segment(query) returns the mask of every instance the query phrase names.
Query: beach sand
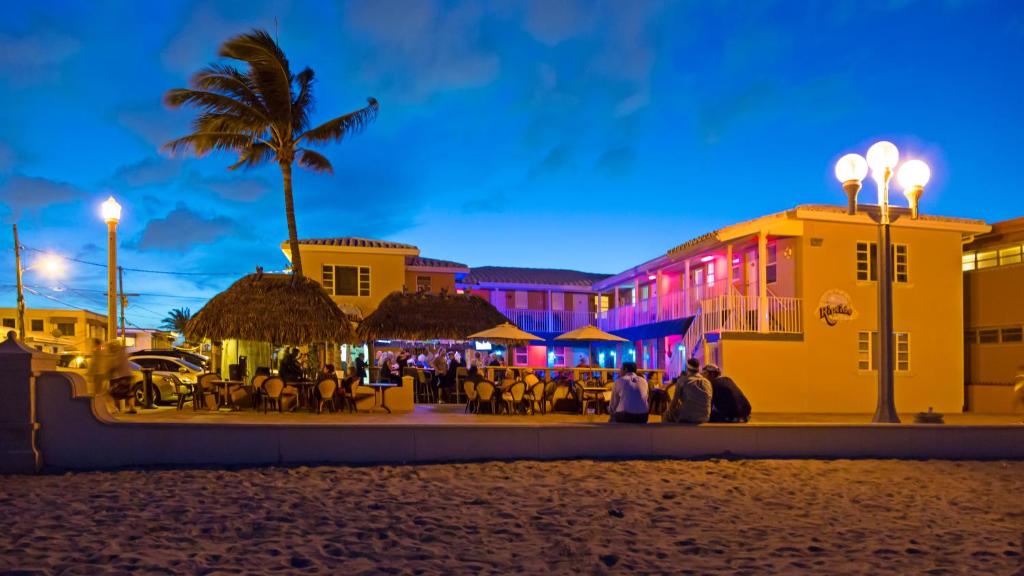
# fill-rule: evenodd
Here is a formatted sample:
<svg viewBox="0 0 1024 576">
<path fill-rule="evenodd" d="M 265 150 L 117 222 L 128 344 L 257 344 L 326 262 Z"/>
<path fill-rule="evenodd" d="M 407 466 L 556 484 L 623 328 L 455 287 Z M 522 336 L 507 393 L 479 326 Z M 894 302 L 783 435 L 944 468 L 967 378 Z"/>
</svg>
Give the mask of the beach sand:
<svg viewBox="0 0 1024 576">
<path fill-rule="evenodd" d="M 855 574 L 1024 574 L 1024 462 L 788 461 L 711 461 L 620 461 L 501 462 L 407 466 L 269 468 L 234 470 L 153 470 L 0 477 L 0 571 L 27 570 L 42 574 L 138 574 L 445 573 L 591 573 L 763 574 L 784 573 Z"/>
</svg>

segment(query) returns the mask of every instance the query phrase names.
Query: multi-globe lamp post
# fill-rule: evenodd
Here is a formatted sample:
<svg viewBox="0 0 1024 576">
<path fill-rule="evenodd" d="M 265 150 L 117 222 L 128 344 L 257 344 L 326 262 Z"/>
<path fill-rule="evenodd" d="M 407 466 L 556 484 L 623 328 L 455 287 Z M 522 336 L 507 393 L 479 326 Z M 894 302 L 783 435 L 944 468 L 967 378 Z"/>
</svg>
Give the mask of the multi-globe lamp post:
<svg viewBox="0 0 1024 576">
<path fill-rule="evenodd" d="M 121 207 L 111 195 L 101 206 L 101 216 L 107 225 L 108 231 L 108 285 L 107 289 L 108 301 L 107 340 L 112 342 L 117 339 L 117 253 L 116 229 L 121 216 Z"/>
<path fill-rule="evenodd" d="M 877 423 L 900 423 L 894 400 L 894 377 L 895 369 L 894 356 L 893 307 L 892 287 L 893 283 L 893 255 L 890 230 L 891 222 L 889 199 L 889 184 L 899 162 L 899 151 L 892 142 L 881 141 L 872 145 L 867 151 L 866 159 L 858 154 L 847 154 L 840 158 L 835 167 L 835 174 L 847 195 L 849 214 L 857 214 L 857 196 L 861 188 L 861 183 L 867 175 L 869 168 L 878 188 L 878 242 L 877 247 L 878 315 L 878 392 L 876 408 L 873 421 Z M 923 161 L 914 159 L 904 162 L 899 168 L 897 179 L 908 200 L 912 219 L 918 219 L 919 202 L 924 188 L 930 178 L 930 169 Z"/>
</svg>

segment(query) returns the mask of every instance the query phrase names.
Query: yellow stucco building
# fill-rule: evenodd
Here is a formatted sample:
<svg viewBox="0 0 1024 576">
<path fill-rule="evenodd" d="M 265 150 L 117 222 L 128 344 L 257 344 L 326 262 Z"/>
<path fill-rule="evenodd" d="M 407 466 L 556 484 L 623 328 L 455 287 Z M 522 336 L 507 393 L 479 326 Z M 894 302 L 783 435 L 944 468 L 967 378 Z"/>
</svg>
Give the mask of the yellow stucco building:
<svg viewBox="0 0 1024 576">
<path fill-rule="evenodd" d="M 75 352 L 89 352 L 92 348 L 89 342 L 92 338 L 106 340 L 107 316 L 83 310 L 27 308 L 25 312 L 25 343 L 41 351 L 57 354 Z M 0 308 L 0 319 L 4 332 L 17 329 L 17 308 Z"/>
</svg>

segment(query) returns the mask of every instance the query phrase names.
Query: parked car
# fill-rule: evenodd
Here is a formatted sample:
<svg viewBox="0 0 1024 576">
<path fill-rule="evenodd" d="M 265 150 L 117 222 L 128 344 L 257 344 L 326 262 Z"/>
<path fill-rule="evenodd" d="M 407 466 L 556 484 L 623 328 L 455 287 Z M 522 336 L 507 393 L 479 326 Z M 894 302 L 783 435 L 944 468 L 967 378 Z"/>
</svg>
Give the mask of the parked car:
<svg viewBox="0 0 1024 576">
<path fill-rule="evenodd" d="M 158 376 L 162 378 L 172 380 L 177 384 L 191 385 L 196 383 L 199 375 L 205 373 L 203 368 L 181 358 L 156 355 L 131 356 L 131 360 L 143 368 L 150 368 L 154 370 L 154 382 Z M 161 395 L 161 399 L 171 400 L 168 397 Z M 174 394 L 174 399 L 177 400 L 177 389 Z"/>
<path fill-rule="evenodd" d="M 177 373 L 153 371 L 153 385 L 154 401 L 158 403 L 166 401 L 176 401 L 181 383 Z M 57 364 L 58 371 L 65 371 L 77 373 L 84 378 L 87 374 L 90 358 L 89 356 L 70 353 L 60 355 Z M 129 363 L 137 403 L 141 405 L 145 401 L 144 388 L 144 378 L 141 365 L 132 359 Z"/>
<path fill-rule="evenodd" d="M 131 353 L 129 357 L 146 356 L 154 356 L 176 358 L 184 360 L 194 365 L 204 368 L 208 368 L 209 362 L 209 358 L 205 356 L 189 351 L 178 349 L 169 349 L 161 350 L 152 349 L 148 350 L 139 350 Z"/>
</svg>

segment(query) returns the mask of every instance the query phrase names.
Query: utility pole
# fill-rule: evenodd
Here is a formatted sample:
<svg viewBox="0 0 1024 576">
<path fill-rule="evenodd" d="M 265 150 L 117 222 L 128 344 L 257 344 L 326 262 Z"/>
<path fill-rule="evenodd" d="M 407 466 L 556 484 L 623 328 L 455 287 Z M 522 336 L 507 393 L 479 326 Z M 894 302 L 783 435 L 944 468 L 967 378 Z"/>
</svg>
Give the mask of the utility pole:
<svg viewBox="0 0 1024 576">
<path fill-rule="evenodd" d="M 14 246 L 16 270 L 17 300 L 17 304 L 18 320 L 17 318 L 19 339 L 24 342 L 26 336 L 25 331 L 25 308 L 21 260 L 21 254 L 17 228 L 17 224 L 13 225 Z"/>
</svg>

